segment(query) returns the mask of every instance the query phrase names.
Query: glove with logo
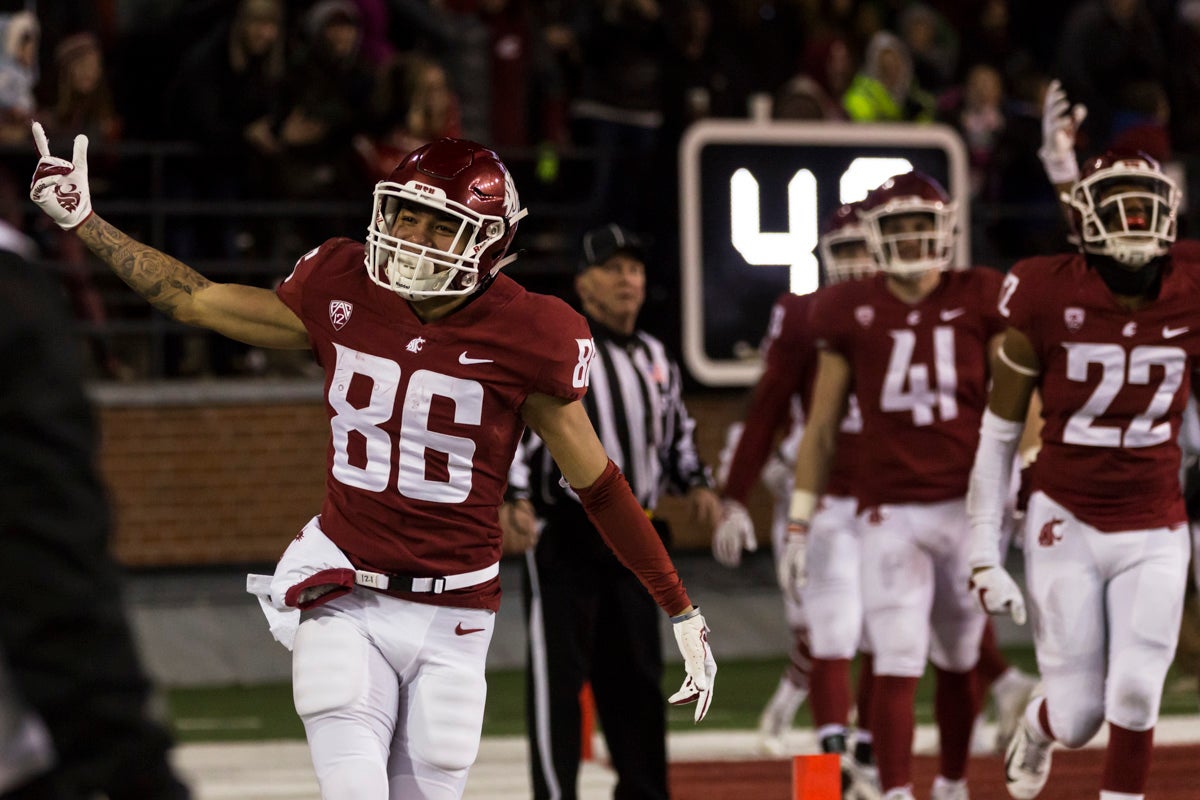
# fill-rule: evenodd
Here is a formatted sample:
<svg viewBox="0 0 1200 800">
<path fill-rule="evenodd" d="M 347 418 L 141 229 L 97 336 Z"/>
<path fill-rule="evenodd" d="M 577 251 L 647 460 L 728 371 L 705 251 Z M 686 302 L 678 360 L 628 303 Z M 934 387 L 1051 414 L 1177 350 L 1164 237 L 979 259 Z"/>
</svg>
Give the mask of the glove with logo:
<svg viewBox="0 0 1200 800">
<path fill-rule="evenodd" d="M 783 548 L 779 555 L 777 563 L 777 578 L 781 589 L 797 603 L 801 600 L 801 592 L 807 580 L 806 564 L 807 550 L 808 524 L 801 522 L 791 522 L 788 526 L 787 534 Z"/>
<path fill-rule="evenodd" d="M 697 704 L 693 719 L 697 724 L 703 720 L 711 703 L 717 667 L 707 640 L 709 629 L 699 609 L 695 609 L 672 619 L 674 636 L 683 658 L 687 675 L 679 690 L 667 699 L 673 705 L 683 705 L 695 701 Z"/>
<path fill-rule="evenodd" d="M 977 567 L 970 577 L 969 588 L 978 595 L 981 604 L 986 612 L 992 615 L 1010 614 L 1016 624 L 1023 625 L 1026 619 L 1026 610 L 1022 594 L 1015 582 L 1005 569 L 997 565 Z"/>
<path fill-rule="evenodd" d="M 1042 142 L 1038 155 L 1051 182 L 1055 184 L 1072 183 L 1079 178 L 1079 169 L 1075 149 L 1076 135 L 1087 114 L 1087 108 L 1081 104 L 1071 105 L 1059 80 L 1052 80 L 1048 86 L 1043 103 L 1042 128 Z"/>
<path fill-rule="evenodd" d="M 750 552 L 757 551 L 757 542 L 752 521 L 745 507 L 735 500 L 725 499 L 722 503 L 722 516 L 713 533 L 712 550 L 715 560 L 722 565 L 730 568 L 739 566 L 743 549 Z"/>
<path fill-rule="evenodd" d="M 41 124 L 35 121 L 32 125 L 32 133 L 40 157 L 31 182 L 30 198 L 57 224 L 65 230 L 72 230 L 81 224 L 92 214 L 87 163 L 88 136 L 81 134 L 75 137 L 72 161 L 51 156 L 46 135 Z"/>
</svg>

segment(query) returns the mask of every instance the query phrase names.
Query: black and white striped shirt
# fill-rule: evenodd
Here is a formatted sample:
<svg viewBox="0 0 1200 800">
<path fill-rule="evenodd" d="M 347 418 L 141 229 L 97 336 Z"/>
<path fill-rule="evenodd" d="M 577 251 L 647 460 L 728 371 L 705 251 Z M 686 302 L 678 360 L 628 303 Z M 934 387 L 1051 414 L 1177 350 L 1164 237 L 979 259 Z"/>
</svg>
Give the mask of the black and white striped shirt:
<svg viewBox="0 0 1200 800">
<path fill-rule="evenodd" d="M 697 486 L 713 487 L 711 473 L 699 458 L 693 437 L 695 423 L 683 403 L 681 374 L 678 364 L 667 355 L 663 342 L 639 330 L 626 337 L 589 320 L 597 351 L 591 366 L 589 388 L 582 401 L 607 453 L 625 475 L 639 503 L 648 510 L 656 507 L 661 491 L 680 495 Z M 561 473 L 544 444 L 531 432 L 527 432 L 509 476 L 510 492 L 520 495 L 527 491 L 538 507 L 552 506 L 567 498 L 579 502 L 573 492 L 563 486 Z"/>
</svg>

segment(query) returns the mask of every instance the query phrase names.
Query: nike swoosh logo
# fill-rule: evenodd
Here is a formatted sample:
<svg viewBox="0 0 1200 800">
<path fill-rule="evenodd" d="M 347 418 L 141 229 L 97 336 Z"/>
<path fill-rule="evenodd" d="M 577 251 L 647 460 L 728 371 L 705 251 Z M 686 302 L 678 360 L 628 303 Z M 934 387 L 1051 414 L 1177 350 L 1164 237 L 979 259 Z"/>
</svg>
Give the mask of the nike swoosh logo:
<svg viewBox="0 0 1200 800">
<path fill-rule="evenodd" d="M 1163 326 L 1162 333 L 1163 338 L 1168 339 L 1174 338 L 1189 331 L 1189 327 L 1185 326 L 1180 328 L 1171 328 L 1168 326 Z"/>
<path fill-rule="evenodd" d="M 943 321 L 950 321 L 966 313 L 967 309 L 961 307 L 954 309 L 940 311 L 940 319 Z"/>
<path fill-rule="evenodd" d="M 460 636 L 482 631 L 486 628 L 463 628 L 460 621 L 455 628 L 455 633 Z"/>
<path fill-rule="evenodd" d="M 463 365 L 471 365 L 489 363 L 493 363 L 493 359 L 472 358 L 467 355 L 467 351 L 463 351 L 458 358 L 459 363 Z"/>
</svg>

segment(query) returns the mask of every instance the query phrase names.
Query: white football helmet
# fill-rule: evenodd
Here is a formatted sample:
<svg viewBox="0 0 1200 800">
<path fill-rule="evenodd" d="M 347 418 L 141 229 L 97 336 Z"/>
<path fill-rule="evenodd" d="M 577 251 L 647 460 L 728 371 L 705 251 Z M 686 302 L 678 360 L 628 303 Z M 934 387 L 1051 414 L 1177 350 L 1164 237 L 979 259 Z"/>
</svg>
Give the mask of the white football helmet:
<svg viewBox="0 0 1200 800">
<path fill-rule="evenodd" d="M 1138 268 L 1155 258 L 1165 255 L 1177 238 L 1177 214 L 1181 199 L 1180 191 L 1173 180 L 1163 172 L 1157 161 L 1143 152 L 1121 152 L 1109 151 L 1085 164 L 1070 192 L 1069 201 L 1072 211 L 1072 222 L 1081 247 L 1085 252 L 1109 257 L 1129 267 Z"/>
</svg>

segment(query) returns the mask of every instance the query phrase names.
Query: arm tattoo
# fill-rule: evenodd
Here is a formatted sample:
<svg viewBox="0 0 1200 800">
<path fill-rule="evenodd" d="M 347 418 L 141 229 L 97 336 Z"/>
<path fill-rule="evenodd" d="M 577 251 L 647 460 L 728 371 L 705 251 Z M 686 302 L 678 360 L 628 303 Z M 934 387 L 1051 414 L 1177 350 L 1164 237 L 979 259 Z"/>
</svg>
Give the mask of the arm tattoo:
<svg viewBox="0 0 1200 800">
<path fill-rule="evenodd" d="M 160 311 L 174 318 L 177 309 L 186 299 L 183 295 L 190 296 L 212 283 L 186 264 L 134 239 L 94 214 L 91 219 L 77 229 L 79 236 L 90 250 L 105 263 L 127 284 Z"/>
</svg>

